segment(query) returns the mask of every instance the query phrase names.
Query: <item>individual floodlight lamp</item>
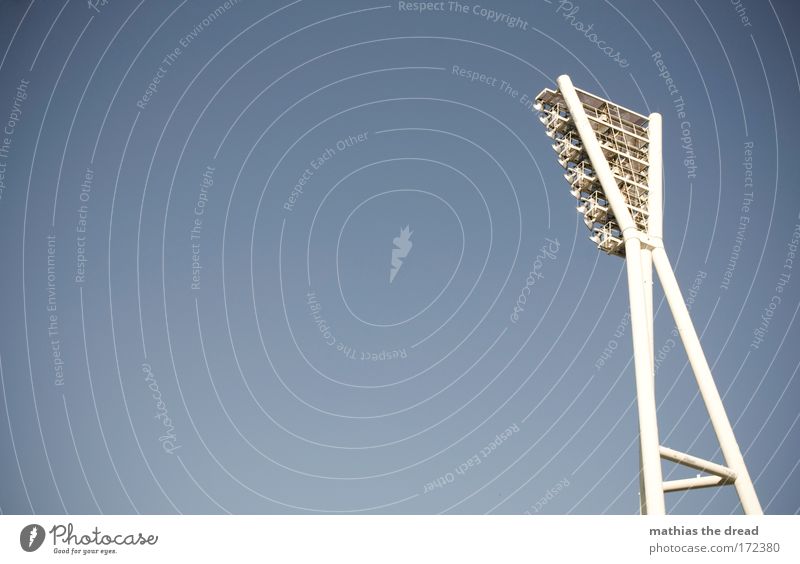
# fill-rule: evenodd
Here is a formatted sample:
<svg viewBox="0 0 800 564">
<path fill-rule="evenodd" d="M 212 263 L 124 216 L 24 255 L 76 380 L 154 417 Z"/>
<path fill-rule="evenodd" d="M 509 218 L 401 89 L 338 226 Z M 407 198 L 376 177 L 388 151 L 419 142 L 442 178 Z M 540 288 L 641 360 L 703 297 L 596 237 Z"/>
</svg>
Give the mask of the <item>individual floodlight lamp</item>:
<svg viewBox="0 0 800 564">
<path fill-rule="evenodd" d="M 639 426 L 640 454 L 640 507 L 642 514 L 665 514 L 664 493 L 734 484 L 745 514 L 762 514 L 761 506 L 664 247 L 663 240 L 661 115 L 657 113 L 644 116 L 597 96 L 575 88 L 567 75 L 561 75 L 557 81 L 558 90 L 544 89 L 536 98 L 534 106 L 551 139 L 572 194 L 579 202 L 578 209 L 591 233 L 590 239 L 603 252 L 625 258 L 627 267 Z M 654 378 L 653 315 L 653 265 L 656 270 L 725 460 L 724 466 L 661 446 L 658 434 Z M 699 477 L 663 482 L 661 466 L 662 458 L 707 473 Z"/>
</svg>

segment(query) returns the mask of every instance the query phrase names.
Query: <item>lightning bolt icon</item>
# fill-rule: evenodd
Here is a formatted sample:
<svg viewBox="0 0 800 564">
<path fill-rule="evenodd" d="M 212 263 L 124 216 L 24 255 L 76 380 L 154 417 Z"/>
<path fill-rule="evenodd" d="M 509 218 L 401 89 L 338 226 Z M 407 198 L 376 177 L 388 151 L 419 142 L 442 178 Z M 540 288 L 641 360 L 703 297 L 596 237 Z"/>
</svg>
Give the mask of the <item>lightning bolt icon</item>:
<svg viewBox="0 0 800 564">
<path fill-rule="evenodd" d="M 38 527 L 35 526 L 31 529 L 30 534 L 29 543 L 29 547 L 31 547 L 33 543 L 36 539 L 38 536 Z"/>
<path fill-rule="evenodd" d="M 401 259 L 407 257 L 413 245 L 413 244 L 410 238 L 413 233 L 407 224 L 405 228 L 401 229 L 399 236 L 393 239 L 394 248 L 392 250 L 392 256 L 390 274 L 390 282 L 391 284 L 399 271 L 403 263 Z"/>
</svg>

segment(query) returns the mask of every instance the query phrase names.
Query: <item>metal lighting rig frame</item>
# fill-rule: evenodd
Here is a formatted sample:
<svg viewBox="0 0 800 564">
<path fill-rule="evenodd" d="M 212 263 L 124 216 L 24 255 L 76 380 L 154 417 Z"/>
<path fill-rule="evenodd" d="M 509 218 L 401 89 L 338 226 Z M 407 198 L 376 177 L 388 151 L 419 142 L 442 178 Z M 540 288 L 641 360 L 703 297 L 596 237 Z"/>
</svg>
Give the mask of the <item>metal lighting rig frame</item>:
<svg viewBox="0 0 800 564">
<path fill-rule="evenodd" d="M 602 252 L 624 258 L 627 266 L 639 426 L 640 456 L 640 510 L 642 514 L 665 515 L 664 493 L 734 484 L 745 514 L 762 514 L 762 509 L 711 372 L 663 244 L 662 169 L 662 119 L 658 112 L 645 116 L 587 92 L 575 88 L 567 75 L 557 78 L 557 90 L 545 89 L 538 95 L 534 106 L 546 128 L 573 194 L 579 201 L 578 210 L 592 234 L 590 238 Z M 725 466 L 686 454 L 660 445 L 656 409 L 653 332 L 653 266 L 655 268 L 725 460 Z M 662 458 L 701 471 L 707 475 L 663 482 L 661 463 Z"/>
</svg>

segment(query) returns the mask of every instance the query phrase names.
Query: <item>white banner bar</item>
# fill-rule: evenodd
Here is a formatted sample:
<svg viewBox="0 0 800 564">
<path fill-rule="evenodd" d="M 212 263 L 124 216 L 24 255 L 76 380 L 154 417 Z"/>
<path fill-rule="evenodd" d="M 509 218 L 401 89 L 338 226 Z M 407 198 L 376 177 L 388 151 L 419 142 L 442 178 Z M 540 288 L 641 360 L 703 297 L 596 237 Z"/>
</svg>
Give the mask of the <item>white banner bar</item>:
<svg viewBox="0 0 800 564">
<path fill-rule="evenodd" d="M 800 563 L 800 516 L 747 517 L 743 516 L 672 517 L 606 516 L 520 516 L 4 516 L 0 517 L 0 562 L 112 562 L 116 563 L 201 562 L 359 563 L 389 563 L 418 564 L 430 562 L 470 563 L 593 562 L 740 562 Z"/>
</svg>

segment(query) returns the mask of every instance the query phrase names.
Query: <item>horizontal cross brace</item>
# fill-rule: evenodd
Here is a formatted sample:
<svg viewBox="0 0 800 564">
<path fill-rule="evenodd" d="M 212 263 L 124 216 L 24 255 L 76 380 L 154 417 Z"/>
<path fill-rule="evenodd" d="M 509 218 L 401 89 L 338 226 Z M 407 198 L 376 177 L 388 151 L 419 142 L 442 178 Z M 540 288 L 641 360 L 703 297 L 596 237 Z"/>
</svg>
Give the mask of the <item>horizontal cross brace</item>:
<svg viewBox="0 0 800 564">
<path fill-rule="evenodd" d="M 724 466 L 684 453 L 662 446 L 659 447 L 661 458 L 698 470 L 709 473 L 716 477 L 722 478 L 727 483 L 734 483 L 737 477 L 735 472 Z M 716 483 L 705 486 L 697 486 L 700 487 L 706 487 L 716 485 L 721 485 Z"/>
<path fill-rule="evenodd" d="M 730 485 L 734 482 L 718 476 L 703 476 L 701 477 L 668 481 L 663 483 L 663 490 L 665 493 L 682 491 L 719 486 Z"/>
</svg>

